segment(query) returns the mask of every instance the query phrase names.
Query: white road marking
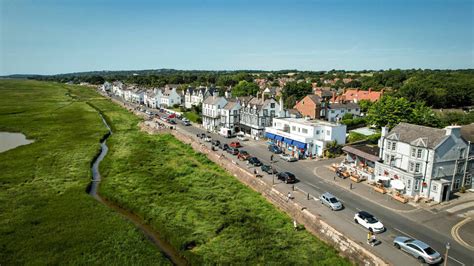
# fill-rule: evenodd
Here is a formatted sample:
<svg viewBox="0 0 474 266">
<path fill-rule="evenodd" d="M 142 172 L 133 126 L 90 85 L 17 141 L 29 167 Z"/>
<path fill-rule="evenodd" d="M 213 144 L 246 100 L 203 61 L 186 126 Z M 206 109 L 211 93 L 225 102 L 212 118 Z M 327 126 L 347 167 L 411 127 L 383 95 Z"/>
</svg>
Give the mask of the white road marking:
<svg viewBox="0 0 474 266">
<path fill-rule="evenodd" d="M 414 239 L 416 239 L 416 238 L 407 233 L 402 231 L 402 230 L 396 228 L 392 228 L 395 230 L 405 235 Z"/>
<path fill-rule="evenodd" d="M 458 205 L 450 208 L 445 210 L 448 212 L 453 213 L 467 208 L 474 207 L 474 201 L 469 201 L 471 202 L 468 202 L 461 204 Z"/>
<path fill-rule="evenodd" d="M 459 264 L 464 266 L 465 264 L 461 262 L 460 261 L 455 259 L 452 257 L 448 255 L 448 258 L 458 263 L 459 263 Z"/>
</svg>

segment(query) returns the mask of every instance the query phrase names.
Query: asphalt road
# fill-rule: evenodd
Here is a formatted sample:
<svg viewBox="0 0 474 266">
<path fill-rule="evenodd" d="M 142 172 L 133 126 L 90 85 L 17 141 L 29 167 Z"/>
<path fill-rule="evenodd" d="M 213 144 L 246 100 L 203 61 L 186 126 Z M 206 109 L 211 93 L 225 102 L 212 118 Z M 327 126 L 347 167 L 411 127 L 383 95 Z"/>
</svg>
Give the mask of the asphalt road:
<svg viewBox="0 0 474 266">
<path fill-rule="evenodd" d="M 474 253 L 456 242 L 451 236 L 449 230 L 438 230 L 431 226 L 427 226 L 419 220 L 410 217 L 412 213 L 402 213 L 385 208 L 375 202 L 368 200 L 335 185 L 318 176 L 318 167 L 324 166 L 324 162 L 305 161 L 291 162 L 281 161 L 277 155 L 273 159 L 277 161 L 274 165 L 278 171 L 288 171 L 294 173 L 299 181 L 295 186 L 309 193 L 316 198 L 324 192 L 330 192 L 341 200 L 345 207 L 342 211 L 333 212 L 319 204 L 316 211 L 332 226 L 352 239 L 367 246 L 365 242 L 367 230 L 359 225 L 355 224 L 353 220 L 354 214 L 361 210 L 368 211 L 381 220 L 387 230 L 376 237 L 382 241 L 381 246 L 367 247 L 394 265 L 419 265 L 416 259 L 392 247 L 392 241 L 396 236 L 403 235 L 421 240 L 427 243 L 444 256 L 446 242 L 451 244 L 447 265 L 474 265 Z M 271 155 L 264 142 L 251 140 L 242 142 L 243 149 L 261 160 L 264 164 L 269 164 Z M 213 138 L 225 143 L 229 143 L 238 139 L 227 139 L 213 133 L 207 133 L 203 129 L 193 126 L 183 126 L 180 121 L 176 119 L 178 130 L 184 131 L 193 136 L 199 133 L 205 133 Z M 277 186 L 287 186 L 287 190 L 291 191 L 291 185 L 278 182 Z M 166 115 L 164 112 L 159 115 Z"/>
<path fill-rule="evenodd" d="M 427 243 L 440 253 L 444 254 L 447 241 L 452 245 L 449 251 L 448 265 L 474 265 L 473 252 L 458 244 L 451 237 L 449 232 L 440 232 L 410 219 L 403 214 L 382 207 L 374 202 L 366 200 L 354 193 L 349 192 L 318 177 L 317 167 L 313 162 L 309 163 L 305 161 L 291 162 L 282 161 L 276 154 L 274 167 L 279 171 L 289 171 L 295 174 L 299 181 L 295 186 L 317 197 L 325 192 L 330 192 L 340 199 L 345 206 L 344 210 L 336 212 L 327 211 L 326 207 L 321 208 L 326 221 L 337 229 L 348 235 L 354 240 L 364 244 L 366 239 L 367 229 L 355 224 L 353 220 L 355 213 L 361 210 L 368 211 L 381 220 L 387 229 L 384 233 L 378 234 L 377 238 L 381 240 L 383 244 L 373 248 L 375 252 L 396 265 L 416 265 L 420 264 L 413 258 L 394 248 L 391 243 L 396 236 L 403 235 L 421 240 Z M 251 141 L 241 142 L 244 147 L 242 148 L 266 164 L 270 163 L 270 153 L 263 141 Z M 178 120 L 178 130 L 185 130 L 194 136 L 205 131 L 198 127 L 181 125 Z M 205 133 L 215 139 L 227 144 L 238 139 L 227 139 L 213 133 Z M 278 186 L 287 186 L 289 192 L 292 185 L 278 184 Z"/>
</svg>

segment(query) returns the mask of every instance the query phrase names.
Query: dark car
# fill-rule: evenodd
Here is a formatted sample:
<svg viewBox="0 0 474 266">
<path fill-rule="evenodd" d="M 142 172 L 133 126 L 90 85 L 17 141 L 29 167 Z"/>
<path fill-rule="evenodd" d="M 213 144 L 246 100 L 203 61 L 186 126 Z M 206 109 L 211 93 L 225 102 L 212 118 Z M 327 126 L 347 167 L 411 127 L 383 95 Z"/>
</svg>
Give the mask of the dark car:
<svg viewBox="0 0 474 266">
<path fill-rule="evenodd" d="M 261 161 L 257 158 L 256 157 L 252 157 L 248 159 L 249 163 L 252 165 L 256 166 L 260 166 L 262 165 Z"/>
<path fill-rule="evenodd" d="M 237 155 L 239 154 L 239 150 L 236 148 L 228 148 L 227 151 L 228 153 L 233 155 Z"/>
<path fill-rule="evenodd" d="M 289 172 L 281 172 L 277 174 L 277 178 L 280 180 L 284 181 L 286 183 L 294 183 L 296 182 L 296 178 L 295 175 Z"/>
<path fill-rule="evenodd" d="M 240 150 L 238 155 L 238 159 L 241 160 L 248 160 L 250 158 L 250 154 L 247 152 L 243 150 Z"/>
<path fill-rule="evenodd" d="M 205 133 L 201 133 L 200 136 L 201 140 L 202 139 L 206 137 L 206 134 Z"/>
<path fill-rule="evenodd" d="M 274 145 L 269 145 L 268 148 L 269 151 L 276 154 L 281 154 L 282 152 L 280 148 L 278 146 Z"/>
<path fill-rule="evenodd" d="M 272 166 L 268 165 L 263 165 L 262 164 L 261 169 L 263 172 L 267 172 L 269 174 L 277 174 L 278 172 L 273 168 L 272 170 Z"/>
<path fill-rule="evenodd" d="M 214 146 L 219 146 L 221 144 L 219 140 L 214 140 L 210 143 Z"/>
<path fill-rule="evenodd" d="M 174 119 L 171 119 L 167 122 L 174 125 L 176 125 L 177 124 Z"/>
</svg>

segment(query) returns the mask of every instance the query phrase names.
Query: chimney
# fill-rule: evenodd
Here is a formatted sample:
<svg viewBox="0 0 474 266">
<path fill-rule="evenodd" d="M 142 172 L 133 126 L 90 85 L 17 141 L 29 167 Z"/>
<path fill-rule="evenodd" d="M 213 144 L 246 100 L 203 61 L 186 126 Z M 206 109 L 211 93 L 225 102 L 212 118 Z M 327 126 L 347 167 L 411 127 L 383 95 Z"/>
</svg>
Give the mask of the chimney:
<svg viewBox="0 0 474 266">
<path fill-rule="evenodd" d="M 453 125 L 451 126 L 449 126 L 445 127 L 446 134 L 447 136 L 452 135 L 458 137 L 460 137 L 461 126 Z"/>
<path fill-rule="evenodd" d="M 384 127 L 382 127 L 381 130 L 381 137 L 385 137 L 387 136 L 389 132 L 389 128 L 386 126 Z"/>
</svg>

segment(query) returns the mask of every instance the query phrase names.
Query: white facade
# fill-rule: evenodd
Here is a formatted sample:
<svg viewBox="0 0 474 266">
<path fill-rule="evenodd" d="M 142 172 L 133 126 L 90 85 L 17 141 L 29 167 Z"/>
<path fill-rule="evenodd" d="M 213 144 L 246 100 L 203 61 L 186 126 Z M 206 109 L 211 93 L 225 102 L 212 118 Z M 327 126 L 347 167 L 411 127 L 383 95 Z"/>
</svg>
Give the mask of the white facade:
<svg viewBox="0 0 474 266">
<path fill-rule="evenodd" d="M 346 126 L 342 124 L 336 124 L 318 120 L 309 120 L 302 118 L 273 118 L 273 126 L 265 128 L 266 136 L 273 139 L 283 146 L 301 152 L 302 148 L 305 156 L 312 155 L 323 156 L 323 152 L 329 142 L 335 141 L 339 144 L 345 144 L 346 136 Z M 272 137 L 276 135 L 280 137 Z"/>
<path fill-rule="evenodd" d="M 341 120 L 345 114 L 349 113 L 355 116 L 360 116 L 360 107 L 355 103 L 348 103 L 344 104 L 340 103 L 334 103 L 330 104 L 328 109 L 326 119 L 331 122 L 336 122 Z"/>
<path fill-rule="evenodd" d="M 452 126 L 442 129 L 431 128 L 403 123 L 401 123 L 390 132 L 385 128 L 382 129 L 382 136 L 379 142 L 381 162 L 376 162 L 375 169 L 375 180 L 380 176 L 387 176 L 394 180 L 401 180 L 405 187 L 401 192 L 410 197 L 421 197 L 431 199 L 437 202 L 449 200 L 450 192 L 459 190 L 465 172 L 468 155 L 468 144 L 460 137 L 460 127 Z"/>
<path fill-rule="evenodd" d="M 283 101 L 281 97 L 279 102 L 272 98 L 265 99 L 263 92 L 260 98 L 256 97 L 252 98 L 248 101 L 242 102 L 242 106 L 240 114 L 240 129 L 245 133 L 257 137 L 262 137 L 266 127 L 271 127 L 273 118 L 280 117 L 287 117 L 287 112 L 283 108 Z"/>
<path fill-rule="evenodd" d="M 226 105 L 221 109 L 221 113 L 220 126 L 229 129 L 233 132 L 235 131 L 235 127 L 239 125 L 240 119 L 240 109 L 241 107 L 239 102 L 234 102 L 228 101 Z"/>
<path fill-rule="evenodd" d="M 166 107 L 171 107 L 176 104 L 180 105 L 181 103 L 181 95 L 177 92 L 175 87 L 171 87 L 173 88 L 167 88 L 163 91 L 162 92 L 160 99 L 160 105 Z"/>
<path fill-rule="evenodd" d="M 219 130 L 220 124 L 221 109 L 227 104 L 227 100 L 223 97 L 216 96 L 210 96 L 205 99 L 202 105 L 202 113 L 203 127 L 208 130 L 217 132 Z"/>
<path fill-rule="evenodd" d="M 184 106 L 189 109 L 190 108 L 194 105 L 194 106 L 201 105 L 204 100 L 208 97 L 213 95 L 213 90 L 206 87 L 200 87 L 195 89 L 191 88 L 188 88 L 185 92 Z"/>
</svg>

